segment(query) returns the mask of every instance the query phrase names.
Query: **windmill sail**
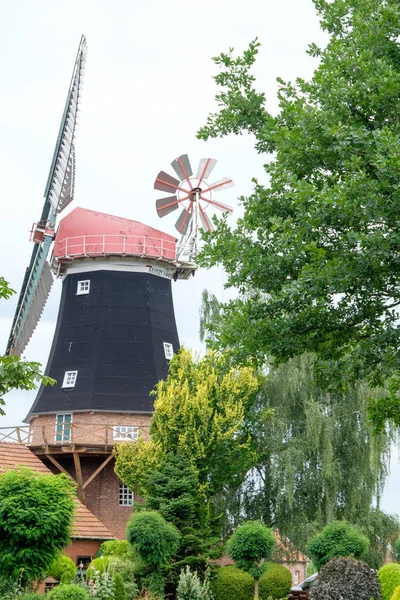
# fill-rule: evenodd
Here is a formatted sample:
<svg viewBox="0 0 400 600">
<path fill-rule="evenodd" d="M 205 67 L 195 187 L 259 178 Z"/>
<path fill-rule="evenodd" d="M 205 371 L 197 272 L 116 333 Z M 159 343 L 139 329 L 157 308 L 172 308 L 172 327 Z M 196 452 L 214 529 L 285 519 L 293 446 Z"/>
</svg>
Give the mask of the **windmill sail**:
<svg viewBox="0 0 400 600">
<path fill-rule="evenodd" d="M 7 346 L 6 353 L 20 355 L 28 342 L 39 320 L 52 284 L 52 277 L 49 265 L 46 261 L 54 235 L 55 222 L 57 213 L 61 212 L 73 200 L 74 184 L 74 140 L 78 110 L 82 92 L 82 83 L 87 51 L 86 38 L 82 36 L 79 47 L 60 127 L 44 195 L 45 199 L 40 220 L 47 226 L 42 243 L 35 242 L 28 268 L 26 270 Z"/>
</svg>

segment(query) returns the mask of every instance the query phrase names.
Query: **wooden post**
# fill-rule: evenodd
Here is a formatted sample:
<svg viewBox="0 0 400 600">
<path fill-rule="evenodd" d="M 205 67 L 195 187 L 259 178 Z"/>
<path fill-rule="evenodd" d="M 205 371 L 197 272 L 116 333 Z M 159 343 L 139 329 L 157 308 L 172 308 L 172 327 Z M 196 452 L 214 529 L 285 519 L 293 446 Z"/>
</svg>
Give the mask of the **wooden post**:
<svg viewBox="0 0 400 600">
<path fill-rule="evenodd" d="M 90 476 L 85 482 L 82 487 L 83 491 L 95 478 L 104 468 L 108 463 L 112 460 L 113 456 L 111 453 L 96 470 Z"/>
<path fill-rule="evenodd" d="M 85 493 L 83 487 L 83 481 L 81 465 L 80 458 L 79 454 L 77 452 L 73 452 L 73 456 L 76 476 L 76 480 L 78 485 L 77 494 L 78 492 L 78 497 L 81 502 L 85 504 Z"/>
</svg>

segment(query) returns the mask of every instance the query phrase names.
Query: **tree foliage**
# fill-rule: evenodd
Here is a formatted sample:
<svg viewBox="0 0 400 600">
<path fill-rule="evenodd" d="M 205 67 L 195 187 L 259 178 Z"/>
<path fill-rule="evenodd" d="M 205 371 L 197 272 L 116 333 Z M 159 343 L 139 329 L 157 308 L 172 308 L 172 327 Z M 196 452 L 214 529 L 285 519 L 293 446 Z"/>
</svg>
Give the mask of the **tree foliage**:
<svg viewBox="0 0 400 600">
<path fill-rule="evenodd" d="M 47 576 L 52 577 L 63 583 L 72 583 L 75 579 L 77 572 L 75 564 L 71 558 L 66 555 L 60 554 L 55 558 L 46 572 Z"/>
<path fill-rule="evenodd" d="M 397 0 L 313 0 L 329 40 L 325 49 L 310 44 L 309 55 L 319 58 L 319 65 L 309 81 L 298 79 L 292 84 L 279 79 L 279 112 L 275 117 L 267 111 L 265 94 L 256 90 L 251 68 L 257 56 L 259 43 L 255 40 L 241 56 L 235 57 L 232 50 L 213 59 L 221 71 L 214 78 L 221 90 L 216 97 L 221 110 L 210 117 L 197 136 L 203 139 L 247 132 L 254 134 L 256 151 L 267 154 L 265 169 L 269 183 L 256 182 L 252 196 L 242 199 L 245 213 L 233 229 L 223 217 L 214 232 L 206 235 L 207 243 L 199 261 L 202 266 L 223 265 L 228 275 L 228 284 L 246 294 L 224 306 L 222 318 L 215 333 L 219 347 L 231 346 L 241 360 L 251 356 L 263 364 L 267 355 L 283 361 L 306 352 L 314 352 L 318 358 L 319 374 L 327 387 L 334 388 L 350 378 L 369 377 L 372 383 L 386 386 L 387 397 L 374 403 L 371 413 L 381 429 L 387 416 L 400 424 L 399 382 L 400 378 L 399 274 L 398 261 L 400 235 L 398 214 L 400 170 L 398 151 L 400 95 L 400 7 Z"/>
<path fill-rule="evenodd" d="M 371 569 L 367 563 L 361 562 L 350 557 L 342 557 L 340 558 L 334 558 L 324 565 L 315 581 L 312 584 L 310 590 L 310 600 L 381 600 L 379 581 L 375 571 Z"/>
<path fill-rule="evenodd" d="M 248 521 L 238 528 L 229 539 L 226 546 L 228 554 L 235 562 L 238 567 L 251 575 L 255 582 L 255 597 L 258 598 L 258 582 L 267 567 L 266 561 L 270 558 L 272 550 L 275 544 L 275 538 L 273 532 L 259 521 Z"/>
<path fill-rule="evenodd" d="M 155 467 L 160 465 L 162 458 L 169 453 L 178 452 L 187 457 L 195 469 L 204 493 L 211 494 L 229 482 L 240 482 L 254 462 L 255 455 L 252 448 L 251 437 L 246 422 L 246 412 L 255 399 L 260 383 L 251 366 L 236 368 L 231 366 L 223 356 L 210 352 L 203 358 L 196 361 L 188 350 L 182 349 L 172 358 L 167 379 L 157 384 L 153 416 L 150 431 L 151 441 L 147 442 L 142 439 L 135 443 L 121 444 L 116 448 L 116 474 L 132 489 L 138 484 L 143 487 L 145 478 Z"/>
<path fill-rule="evenodd" d="M 134 513 L 128 523 L 127 532 L 127 539 L 132 546 L 135 553 L 142 559 L 144 563 L 156 569 L 167 563 L 170 558 L 175 554 L 178 548 L 180 538 L 180 534 L 174 525 L 167 523 L 161 515 L 154 511 L 141 512 Z"/>
<path fill-rule="evenodd" d="M 24 390 L 31 390 L 35 389 L 38 383 L 54 385 L 55 380 L 42 374 L 40 363 L 26 361 L 16 356 L 9 356 L 1 355 L 0 358 L 0 415 L 5 415 L 4 411 L 1 407 L 5 405 L 4 396 L 13 389 Z M 9 299 L 16 292 L 10 288 L 7 282 L 4 278 L 0 277 L 0 299 Z"/>
<path fill-rule="evenodd" d="M 363 558 L 367 552 L 369 545 L 369 540 L 360 530 L 344 521 L 332 521 L 318 534 L 311 539 L 308 545 L 308 554 L 319 571 L 331 558 L 341 557 L 351 557 L 357 559 Z"/>
<path fill-rule="evenodd" d="M 0 474 L 0 569 L 3 574 L 17 577 L 22 573 L 23 581 L 40 579 L 57 555 L 70 541 L 70 530 L 73 518 L 75 487 L 70 478 L 63 474 L 59 475 L 36 473 L 26 468 L 20 468 Z"/>
</svg>

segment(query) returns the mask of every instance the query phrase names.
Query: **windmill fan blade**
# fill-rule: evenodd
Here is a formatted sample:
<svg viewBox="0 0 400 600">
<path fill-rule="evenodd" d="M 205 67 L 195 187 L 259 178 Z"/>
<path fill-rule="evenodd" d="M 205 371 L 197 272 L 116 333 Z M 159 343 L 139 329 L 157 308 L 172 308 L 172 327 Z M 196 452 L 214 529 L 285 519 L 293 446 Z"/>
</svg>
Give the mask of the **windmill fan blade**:
<svg viewBox="0 0 400 600">
<path fill-rule="evenodd" d="M 79 47 L 77 56 L 74 67 L 65 107 L 61 123 L 44 195 L 46 199 L 45 207 L 42 219 L 47 218 L 51 207 L 54 212 L 61 212 L 68 203 L 72 201 L 74 188 L 73 184 L 74 172 L 73 146 L 78 112 L 82 94 L 83 76 L 86 61 L 87 47 L 86 39 L 82 36 Z"/>
<path fill-rule="evenodd" d="M 209 203 L 213 206 L 214 206 L 218 209 L 224 212 L 233 212 L 233 208 L 229 205 L 213 200 L 209 200 Z"/>
<path fill-rule="evenodd" d="M 46 259 L 52 239 L 48 235 L 42 246 L 35 244 L 32 255 L 31 262 L 26 271 L 16 310 L 12 327 L 7 347 L 6 354 L 21 355 L 31 336 L 40 318 L 53 282 L 51 271 Z"/>
<path fill-rule="evenodd" d="M 72 151 L 67 166 L 67 170 L 62 191 L 58 208 L 57 212 L 60 213 L 68 206 L 73 199 L 74 194 L 75 178 L 75 157 L 74 146 L 72 146 Z"/>
<path fill-rule="evenodd" d="M 182 234 L 185 235 L 192 217 L 190 210 L 184 209 L 183 210 L 175 225 L 176 229 Z"/>
<path fill-rule="evenodd" d="M 156 200 L 156 207 L 158 215 L 160 218 L 165 216 L 174 211 L 178 208 L 179 202 L 176 196 L 170 196 Z"/>
<path fill-rule="evenodd" d="M 200 212 L 200 216 L 203 226 L 204 229 L 210 231 L 211 233 L 214 229 L 213 225 L 211 221 L 206 212 L 203 212 L 205 211 L 201 209 Z"/>
<path fill-rule="evenodd" d="M 187 153 L 179 157 L 172 162 L 171 165 L 176 173 L 180 180 L 180 181 L 187 180 L 191 177 L 193 173 Z M 190 185 L 190 180 L 189 183 Z"/>
<path fill-rule="evenodd" d="M 154 183 L 154 189 L 161 191 L 172 192 L 174 193 L 179 187 L 180 181 L 168 174 L 163 171 L 160 171 Z"/>
<path fill-rule="evenodd" d="M 207 191 L 215 191 L 215 192 L 219 191 L 223 189 L 224 190 L 235 186 L 234 181 L 226 177 L 222 178 L 222 179 L 217 181 L 210 185 Z"/>
<path fill-rule="evenodd" d="M 212 158 L 204 158 L 200 160 L 197 172 L 196 177 L 199 181 L 198 185 L 200 186 L 201 182 L 209 177 L 214 168 L 217 163 L 217 160 Z"/>
</svg>

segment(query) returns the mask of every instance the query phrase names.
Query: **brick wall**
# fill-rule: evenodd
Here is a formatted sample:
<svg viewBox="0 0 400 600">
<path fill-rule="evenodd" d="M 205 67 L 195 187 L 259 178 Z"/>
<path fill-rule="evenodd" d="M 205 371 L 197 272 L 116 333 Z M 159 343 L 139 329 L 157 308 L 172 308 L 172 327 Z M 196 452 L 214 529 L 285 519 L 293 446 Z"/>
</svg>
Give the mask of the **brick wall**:
<svg viewBox="0 0 400 600">
<path fill-rule="evenodd" d="M 78 557 L 94 557 L 99 549 L 102 542 L 101 540 L 93 540 L 77 539 L 72 541 L 72 543 L 64 549 L 64 553 L 68 555 L 74 562 L 74 564 L 78 566 Z"/>
<path fill-rule="evenodd" d="M 113 427 L 120 425 L 129 425 L 139 427 L 144 437 L 148 438 L 151 415 L 147 414 L 115 413 L 74 413 L 72 416 L 71 435 L 70 433 L 71 440 L 60 443 L 60 446 L 72 442 L 76 444 L 109 445 L 113 444 L 114 432 Z M 56 414 L 45 414 L 32 417 L 30 424 L 30 440 L 29 445 L 34 446 L 42 445 L 45 443 L 52 444 L 56 443 L 55 439 L 56 427 Z"/>
</svg>

